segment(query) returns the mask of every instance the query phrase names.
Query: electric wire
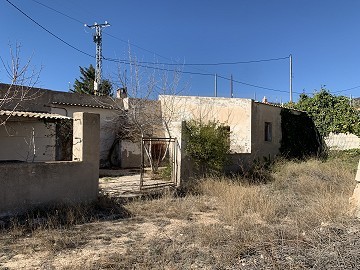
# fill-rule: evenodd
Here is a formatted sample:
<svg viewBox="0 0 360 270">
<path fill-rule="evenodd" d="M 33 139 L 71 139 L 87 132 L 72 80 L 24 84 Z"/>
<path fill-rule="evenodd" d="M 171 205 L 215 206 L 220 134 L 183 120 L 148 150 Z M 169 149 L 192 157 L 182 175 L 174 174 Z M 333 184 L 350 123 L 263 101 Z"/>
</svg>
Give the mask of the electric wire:
<svg viewBox="0 0 360 270">
<path fill-rule="evenodd" d="M 37 3 L 38 4 L 51 10 L 68 18 L 74 21 L 82 24 L 83 26 L 85 23 L 73 17 L 62 12 L 51 7 L 36 0 L 32 0 L 32 1 Z"/>
<path fill-rule="evenodd" d="M 357 86 L 349 88 L 342 90 L 335 91 L 331 91 L 331 93 L 339 93 L 353 90 L 354 89 L 360 88 L 360 84 L 359 86 Z"/>
<path fill-rule="evenodd" d="M 267 62 L 272 61 L 276 61 L 280 60 L 289 59 L 289 56 L 285 57 L 275 58 L 266 59 L 254 60 L 244 61 L 226 62 L 208 63 L 184 63 L 180 65 L 187 66 L 211 66 L 230 65 L 245 64 L 254 63 Z M 177 64 L 171 63 L 160 63 L 158 64 L 171 65 L 175 65 Z M 141 63 L 145 63 L 147 62 L 143 62 Z"/>
<path fill-rule="evenodd" d="M 7 0 L 6 1 L 21 13 L 33 22 L 38 26 L 51 35 L 63 43 L 77 51 L 90 57 L 94 58 L 96 57 L 92 55 L 81 50 L 67 42 L 49 30 L 33 19 L 27 14 L 15 5 L 11 2 L 11 1 Z M 209 73 L 193 72 L 180 70 L 170 69 L 158 67 L 144 65 L 140 63 L 136 65 L 141 67 L 159 70 L 164 71 L 174 72 L 178 72 L 184 74 L 198 75 L 207 76 L 214 76 L 214 74 L 213 73 Z M 243 82 L 239 81 L 233 80 L 236 84 L 237 83 L 257 88 L 261 89 L 274 91 L 281 92 L 287 92 L 287 91 L 260 86 Z M 132 64 L 130 61 L 120 60 L 109 58 L 107 58 L 103 57 L 103 60 L 122 63 L 128 64 Z M 221 79 L 232 80 L 224 76 L 218 75 Z"/>
<path fill-rule="evenodd" d="M 92 55 L 72 45 L 61 38 L 43 26 L 28 15 L 18 7 L 10 1 L 8 0 L 4 0 L 6 1 L 17 10 L 34 23 L 52 36 L 54 37 L 71 48 L 81 53 L 90 57 L 94 58 L 96 57 Z"/>
<path fill-rule="evenodd" d="M 157 67 L 144 65 L 136 62 L 130 63 L 132 62 L 117 59 L 109 58 L 103 58 L 104 60 L 121 63 L 126 64 L 135 64 L 135 65 L 140 67 L 158 70 L 163 71 L 172 72 L 176 72 L 184 74 L 196 75 L 207 76 L 212 76 L 212 77 L 216 74 L 212 73 L 208 73 L 194 72 L 179 70 L 174 69 L 170 69 L 163 67 Z M 261 86 L 240 81 L 229 78 L 222 75 L 217 74 L 218 77 L 225 80 L 230 81 L 232 80 L 235 84 L 236 83 L 256 88 L 272 91 L 279 92 L 288 93 L 288 91 Z M 301 93 L 293 91 L 293 93 L 300 94 L 302 94 Z"/>
<path fill-rule="evenodd" d="M 124 43 L 132 46 L 142 50 L 160 57 L 164 59 L 166 59 L 170 61 L 174 61 L 173 60 L 167 57 L 155 52 L 142 47 L 131 42 L 120 38 L 108 33 L 105 31 L 103 31 L 103 34 L 107 35 Z M 68 18 L 83 25 L 85 24 L 85 23 L 78 19 L 66 14 L 65 13 L 55 9 L 36 0 L 31 0 L 34 2 L 40 5 Z"/>
<path fill-rule="evenodd" d="M 155 62 L 140 61 L 137 63 L 146 64 L 158 64 L 171 66 L 171 65 L 194 66 L 209 66 L 230 65 L 244 64 L 255 63 L 266 62 L 283 60 L 288 59 L 289 59 L 289 56 L 276 58 L 264 59 L 244 61 L 225 62 L 211 63 L 180 63 L 176 61 L 152 51 L 135 44 L 108 33 L 104 31 L 103 33 L 111 37 L 127 44 L 129 44 L 135 47 L 163 58 L 177 63 L 165 63 L 159 62 L 153 63 Z M 32 0 L 32 1 L 49 9 L 70 19 L 83 25 L 85 23 L 56 9 L 42 3 L 36 0 Z"/>
<path fill-rule="evenodd" d="M 167 63 L 139 62 L 133 62 L 125 60 L 109 58 L 103 57 L 103 60 L 108 61 L 122 63 L 129 65 L 131 64 L 135 64 L 138 66 L 151 69 L 173 72 L 178 72 L 184 74 L 207 76 L 213 76 L 216 74 L 212 73 L 195 72 L 180 70 L 164 68 L 154 66 L 142 65 L 144 64 L 161 65 L 165 65 L 200 66 L 209 66 L 241 64 L 274 61 L 287 59 L 290 57 L 285 57 L 266 59 L 255 60 L 245 61 L 227 62 L 217 63 L 195 63 L 183 64 Z M 9 0 L 6 0 L 8 3 L 43 30 L 69 47 L 79 52 L 92 58 L 96 57 L 80 49 L 69 43 L 43 26 L 32 18 Z M 233 82 L 251 87 L 272 91 L 280 92 L 285 93 L 289 92 L 285 90 L 271 88 L 248 83 L 232 79 Z M 40 2 L 35 0 L 31 0 L 70 19 L 79 23 L 83 24 L 84 23 L 75 18 L 55 9 Z M 356 86 L 354 87 L 337 91 L 332 91 L 332 93 L 338 93 L 348 91 L 355 89 L 360 88 L 360 86 Z M 128 43 L 148 52 L 153 53 L 161 57 L 167 58 L 156 53 L 146 49 L 134 44 Z M 222 79 L 229 81 L 231 81 L 231 79 L 219 74 L 217 76 Z M 122 41 L 127 42 L 119 38 L 110 34 L 106 33 L 108 35 Z M 306 94 L 308 93 L 292 91 L 297 94 Z"/>
<path fill-rule="evenodd" d="M 149 65 L 155 65 L 180 66 L 209 66 L 230 65 L 243 64 L 264 62 L 275 61 L 289 59 L 289 56 L 285 57 L 281 57 L 277 58 L 254 60 L 229 62 L 209 63 L 181 63 L 183 64 L 175 63 L 167 63 L 151 62 L 143 61 L 131 62 L 126 60 L 116 59 L 107 58 L 103 57 L 104 60 L 122 63 L 129 65 L 132 64 L 146 68 L 150 68 L 163 71 L 178 72 L 184 74 L 196 75 L 207 76 L 214 76 L 214 73 L 207 73 L 197 72 L 183 71 L 163 68 L 157 67 L 151 66 L 153 67 L 142 65 L 144 64 Z M 115 36 L 104 31 L 103 33 L 113 38 L 129 44 L 133 46 L 166 59 L 174 61 L 157 53 L 146 49 L 142 47 L 124 40 Z M 233 80 L 233 82 L 244 85 L 261 89 L 272 91 L 282 92 L 287 93 L 288 91 L 260 86 L 236 80 Z M 36 0 L 31 0 L 37 3 L 74 21 L 79 23 L 84 24 L 83 22 L 75 18 L 55 9 Z M 231 79 L 221 75 L 217 77 L 230 81 Z M 292 93 L 297 93 L 296 91 Z"/>
<path fill-rule="evenodd" d="M 245 61 L 230 62 L 218 63 L 186 63 L 180 64 L 183 66 L 200 66 L 204 65 L 205 66 L 228 65 L 263 62 L 280 60 L 289 59 L 289 55 L 288 57 L 284 57 L 268 59 L 255 60 Z M 127 43 L 135 47 L 163 58 L 168 60 L 173 61 L 172 59 L 166 57 L 142 47 L 108 33 L 104 31 L 103 33 L 109 36 L 122 42 Z M 85 24 L 76 18 L 66 14 L 36 0 L 31 1 L 35 2 L 40 5 L 70 19 L 83 25 Z M 333 91 L 329 91 L 333 94 L 345 92 L 360 88 L 360 84 L 359 86 L 357 86 L 341 90 Z M 155 65 L 153 64 L 172 65 L 180 65 L 175 63 L 157 63 L 151 62 L 141 61 L 136 63 L 145 64 L 150 64 Z M 287 91 L 275 89 L 259 86 L 253 86 L 265 90 L 276 90 L 287 93 Z M 233 80 L 234 82 L 248 86 L 252 86 L 252 85 L 244 82 Z M 192 75 L 215 75 L 213 74 L 209 74 L 195 73 Z M 292 92 L 298 94 L 310 94 L 305 92 Z M 125 60 L 120 60 L 127 64 L 131 64 L 130 61 L 126 62 Z M 217 75 L 223 79 L 228 80 L 230 79 L 225 77 Z M 104 59 L 107 60 L 109 59 Z"/>
</svg>

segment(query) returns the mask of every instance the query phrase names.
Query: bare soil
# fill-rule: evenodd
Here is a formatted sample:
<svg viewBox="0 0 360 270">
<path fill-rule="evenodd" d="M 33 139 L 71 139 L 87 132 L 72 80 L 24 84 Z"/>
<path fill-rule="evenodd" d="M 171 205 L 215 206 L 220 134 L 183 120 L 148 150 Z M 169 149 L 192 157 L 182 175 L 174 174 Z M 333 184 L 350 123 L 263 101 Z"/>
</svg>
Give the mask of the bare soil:
<svg viewBox="0 0 360 270">
<path fill-rule="evenodd" d="M 126 202 L 113 197 L 102 196 L 97 203 L 90 206 L 60 209 L 51 209 L 40 214 L 33 213 L 16 219 L 0 219 L 0 269 L 235 269 L 359 269 L 360 261 L 360 222 L 347 213 L 349 198 L 354 185 L 354 164 L 347 165 L 338 160 L 325 162 L 311 160 L 303 163 L 290 162 L 281 165 L 272 172 L 272 181 L 265 184 L 255 184 L 244 183 L 239 179 L 205 179 L 197 183 L 199 193 L 189 193 L 182 198 L 169 193 L 159 197 L 135 199 Z"/>
<path fill-rule="evenodd" d="M 73 226 L 69 228 L 39 229 L 29 231 L 18 228 L 3 231 L 0 235 L 0 269 L 357 269 L 360 264 L 360 223 L 354 219 L 349 219 L 345 222 L 333 224 L 323 224 L 312 228 L 307 232 L 297 232 L 283 224 L 271 227 L 254 224 L 260 234 L 269 233 L 268 237 L 259 235 L 260 241 L 254 239 L 253 243 L 248 243 L 236 228 L 223 222 L 221 216 L 221 207 L 213 198 L 201 196 L 183 199 L 165 199 L 133 202 L 129 207 L 134 212 L 138 212 L 137 216 L 121 219 L 97 221 Z M 166 205 L 167 211 L 149 212 L 151 208 L 162 208 L 158 204 Z"/>
</svg>

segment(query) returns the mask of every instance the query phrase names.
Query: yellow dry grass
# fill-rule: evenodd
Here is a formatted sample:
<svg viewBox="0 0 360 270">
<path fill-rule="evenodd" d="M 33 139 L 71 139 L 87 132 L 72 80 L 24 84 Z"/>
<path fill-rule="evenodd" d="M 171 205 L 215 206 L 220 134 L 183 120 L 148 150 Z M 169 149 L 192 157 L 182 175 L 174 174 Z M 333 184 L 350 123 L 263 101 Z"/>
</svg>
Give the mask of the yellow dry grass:
<svg viewBox="0 0 360 270">
<path fill-rule="evenodd" d="M 310 160 L 305 162 L 281 161 L 276 163 L 270 171 L 271 179 L 264 184 L 251 184 L 244 178 L 209 178 L 197 180 L 195 192 L 179 197 L 168 193 L 161 197 L 136 200 L 122 205 L 118 201 L 104 197 L 96 205 L 64 209 L 60 212 L 48 212 L 43 215 L 26 216 L 26 220 L 13 220 L 10 227 L 0 230 L 0 269 L 72 269 L 310 269 L 355 269 L 360 263 L 358 252 L 360 248 L 360 224 L 350 216 L 348 200 L 354 188 L 355 164 L 346 162 L 343 158 L 332 158 L 326 161 Z"/>
<path fill-rule="evenodd" d="M 273 181 L 266 184 L 252 185 L 240 178 L 234 179 L 221 178 L 217 179 L 212 178 L 201 181 L 201 188 L 204 194 L 210 196 L 214 196 L 220 200 L 222 207 L 221 215 L 227 223 L 233 224 L 238 223 L 241 219 L 256 218 L 255 222 L 262 223 L 278 223 L 283 221 L 290 222 L 303 226 L 318 225 L 327 222 L 335 222 L 347 217 L 348 211 L 348 200 L 351 195 L 355 184 L 354 179 L 354 171 L 350 170 L 342 165 L 338 160 L 332 160 L 328 162 L 323 162 L 319 160 L 310 160 L 306 162 L 278 162 L 273 169 L 272 176 Z"/>
</svg>

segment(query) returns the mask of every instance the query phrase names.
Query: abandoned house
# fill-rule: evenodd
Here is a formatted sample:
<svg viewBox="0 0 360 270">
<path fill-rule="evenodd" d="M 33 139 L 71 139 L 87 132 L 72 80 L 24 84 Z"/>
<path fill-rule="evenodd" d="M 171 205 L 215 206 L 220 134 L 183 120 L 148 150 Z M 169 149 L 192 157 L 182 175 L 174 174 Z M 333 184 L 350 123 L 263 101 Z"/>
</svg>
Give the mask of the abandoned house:
<svg viewBox="0 0 360 270">
<path fill-rule="evenodd" d="M 228 126 L 230 131 L 230 142 L 231 164 L 227 169 L 235 171 L 241 166 L 247 166 L 257 159 L 270 159 L 279 154 L 283 147 L 284 137 L 285 132 L 302 133 L 301 128 L 297 127 L 297 120 L 287 124 L 289 130 L 284 130 L 284 118 L 282 114 L 284 110 L 295 117 L 304 113 L 249 99 L 237 98 L 203 97 L 160 95 L 158 100 L 148 100 L 124 97 L 120 95 L 116 98 L 104 97 L 96 97 L 88 95 L 33 88 L 30 93 L 32 98 L 16 107 L 16 111 L 43 114 L 47 113 L 53 115 L 46 118 L 36 117 L 30 120 L 41 120 L 44 127 L 28 125 L 26 117 L 16 118 L 17 123 L 13 125 L 12 132 L 2 130 L 0 134 L 1 138 L 1 144 L 13 144 L 11 148 L 3 146 L 7 151 L 1 153 L 0 160 L 27 160 L 27 153 L 17 154 L 16 150 L 10 154 L 10 149 L 25 149 L 36 148 L 35 155 L 30 157 L 35 161 L 58 160 L 69 160 L 72 156 L 64 148 L 62 144 L 71 149 L 72 143 L 66 145 L 66 135 L 70 132 L 63 123 L 70 119 L 75 111 L 95 113 L 100 115 L 100 166 L 112 166 L 124 168 L 138 168 L 141 164 L 141 156 L 143 144 L 142 137 L 149 138 L 177 138 L 177 151 L 176 155 L 179 177 L 183 175 L 186 168 L 184 159 L 186 155 L 182 136 L 183 122 L 192 119 L 215 120 Z M 157 155 L 162 151 L 161 145 L 153 144 L 152 154 Z M 1 108 L 2 112 L 14 109 L 14 104 L 10 103 Z M 0 83 L 0 95 L 10 86 Z M 58 122 L 53 124 L 48 121 L 51 117 Z M 30 146 L 31 138 L 35 139 L 35 145 Z M 14 134 L 18 135 L 17 139 L 11 138 Z"/>
<path fill-rule="evenodd" d="M 258 102 L 251 99 L 235 98 L 207 97 L 173 96 L 163 95 L 158 97 L 161 103 L 163 118 L 168 121 L 167 136 L 177 138 L 180 150 L 178 156 L 180 167 L 179 172 L 185 179 L 189 172 L 188 165 L 185 152 L 182 145 L 186 143 L 182 137 L 184 130 L 184 121 L 195 119 L 205 121 L 214 120 L 229 127 L 230 135 L 230 157 L 231 161 L 226 170 L 235 172 L 244 167 L 251 167 L 255 160 L 262 161 L 272 159 L 281 153 L 290 157 L 298 157 L 316 154 L 322 150 L 322 139 L 318 133 L 311 119 L 304 112 L 266 103 Z"/>
<path fill-rule="evenodd" d="M 71 121 L 74 112 L 83 112 L 100 114 L 100 163 L 105 163 L 108 158 L 109 149 L 112 147 L 116 137 L 116 123 L 123 103 L 109 97 L 96 97 L 88 95 L 66 92 L 55 91 L 38 88 L 29 88 L 21 86 L 13 86 L 6 84 L 0 84 L 0 98 L 7 94 L 8 101 L 2 104 L 0 114 L 2 117 L 7 119 L 7 124 L 0 127 L 0 143 L 3 149 L 9 149 L 9 151 L 1 151 L 0 156 L 0 160 L 37 161 L 71 160 L 72 156 L 71 152 L 72 146 L 72 125 Z M 31 150 L 30 155 L 26 154 L 30 146 Z M 22 151 L 15 151 L 15 149 L 22 149 Z"/>
</svg>

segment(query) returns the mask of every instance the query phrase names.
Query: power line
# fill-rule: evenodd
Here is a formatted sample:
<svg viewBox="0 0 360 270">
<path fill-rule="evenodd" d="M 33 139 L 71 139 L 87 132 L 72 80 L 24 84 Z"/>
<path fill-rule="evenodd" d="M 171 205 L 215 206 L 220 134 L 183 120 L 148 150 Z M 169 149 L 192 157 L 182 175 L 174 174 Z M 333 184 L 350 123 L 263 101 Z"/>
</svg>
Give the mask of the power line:
<svg viewBox="0 0 360 270">
<path fill-rule="evenodd" d="M 11 2 L 12 1 L 6 0 L 7 2 L 21 13 L 38 26 L 51 35 L 63 43 L 81 53 L 90 57 L 95 58 L 94 56 L 86 52 L 81 50 L 67 42 L 49 30 L 33 19 L 23 11 Z"/>
<path fill-rule="evenodd" d="M 147 52 L 155 55 L 168 60 L 171 61 L 175 61 L 165 56 L 159 54 L 153 51 L 147 49 L 135 44 L 115 36 L 104 31 L 104 34 L 109 36 L 120 41 L 137 48 Z M 151 62 L 149 62 L 142 62 L 147 64 Z"/>
<path fill-rule="evenodd" d="M 85 24 L 81 21 L 73 17 L 66 14 L 51 7 L 40 2 L 36 0 L 32 0 L 32 1 L 38 3 L 36 4 L 42 5 L 42 6 L 47 8 L 51 10 L 64 16 L 74 21 L 82 24 L 83 25 Z"/>
<path fill-rule="evenodd" d="M 277 89 L 271 88 L 260 86 L 253 84 L 248 83 L 236 80 L 219 75 L 218 76 L 218 77 L 226 80 L 231 81 L 231 80 L 236 83 L 252 87 L 262 89 L 271 91 L 280 92 L 288 93 L 288 91 L 284 90 Z"/>
<path fill-rule="evenodd" d="M 173 60 L 167 57 L 150 50 L 147 49 L 135 44 L 128 41 L 115 36 L 104 31 L 104 34 L 109 36 L 122 42 L 126 44 L 128 44 L 134 47 L 138 48 L 147 52 L 155 55 L 161 57 L 170 61 L 174 61 Z M 36 0 L 31 0 L 34 2 L 40 5 L 66 17 L 70 19 L 83 25 L 85 23 L 78 19 L 68 15 L 60 11 L 55 9 Z"/>
<path fill-rule="evenodd" d="M 92 58 L 96 57 L 86 52 L 81 50 L 67 42 L 49 30 L 33 19 L 10 1 L 6 0 L 7 2 L 34 23 L 48 33 L 68 46 L 77 51 Z M 178 72 L 184 74 L 198 75 L 207 76 L 214 76 L 214 73 L 203 73 L 199 72 L 181 71 L 174 69 L 170 69 L 158 67 L 144 65 L 140 63 L 136 65 L 138 66 L 157 70 L 173 72 Z M 236 83 L 238 83 L 244 85 L 261 89 L 279 92 L 283 92 L 287 93 L 288 91 L 260 86 L 248 83 L 235 80 L 232 80 Z M 135 64 L 132 62 L 124 60 L 120 60 L 109 58 L 101 57 L 105 60 L 108 61 L 121 63 L 128 64 Z M 224 76 L 218 75 L 218 77 L 226 80 L 230 80 L 230 79 Z"/>
<path fill-rule="evenodd" d="M 211 63 L 181 63 L 183 64 L 175 63 L 166 63 L 152 62 L 142 61 L 132 62 L 125 60 L 120 60 L 107 58 L 103 57 L 104 60 L 122 63 L 130 65 L 131 64 L 135 64 L 142 67 L 146 68 L 150 68 L 163 71 L 178 72 L 185 74 L 207 76 L 214 76 L 214 73 L 192 72 L 186 71 L 172 70 L 164 68 L 155 67 L 153 66 L 151 67 L 147 65 L 159 65 L 176 66 L 180 65 L 185 66 L 210 66 L 231 65 L 244 64 L 265 62 L 276 61 L 282 60 L 289 59 L 290 55 L 285 57 L 274 58 L 266 59 L 255 60 L 243 61 L 225 62 Z M 104 31 L 104 34 L 125 43 L 130 44 L 130 45 L 168 60 L 173 61 L 173 60 L 169 58 L 130 42 L 115 36 Z M 83 22 L 75 18 L 55 9 L 36 0 L 31 0 L 55 12 L 83 25 Z M 287 93 L 287 91 L 283 90 L 270 88 L 256 85 L 244 82 L 233 80 L 233 82 L 244 85 L 261 89 L 272 91 Z M 231 80 L 224 76 L 220 76 L 218 77 L 227 80 Z M 194 69 L 201 70 L 196 68 Z"/>
<path fill-rule="evenodd" d="M 289 59 L 288 55 L 287 57 L 274 58 L 268 59 L 253 60 L 245 61 L 226 62 L 210 63 L 187 63 L 181 64 L 184 66 L 210 66 L 229 65 L 234 65 L 241 64 L 256 63 L 263 62 L 276 61 L 280 60 Z M 175 65 L 177 64 L 169 63 L 162 63 L 160 64 L 171 65 Z"/>
<path fill-rule="evenodd" d="M 224 62 L 212 63 L 181 63 L 182 66 L 208 66 L 231 65 L 244 64 L 255 63 L 266 62 L 283 60 L 288 59 L 289 59 L 289 55 L 285 57 L 274 58 L 266 59 L 253 60 L 245 61 Z M 175 61 L 167 57 L 161 55 L 153 51 L 152 51 L 130 42 L 108 33 L 104 31 L 104 34 L 127 44 L 129 44 L 135 47 L 163 58 L 177 63 L 156 63 L 157 64 L 166 65 L 179 65 L 178 61 Z M 70 19 L 83 25 L 85 24 L 81 21 L 75 18 L 55 9 L 36 0 L 32 0 L 32 1 L 49 9 Z M 152 62 L 140 61 L 137 63 L 146 64 L 155 64 Z"/>
<path fill-rule="evenodd" d="M 170 69 L 162 67 L 146 66 L 148 65 L 139 64 L 136 62 L 132 62 L 121 60 L 110 58 L 104 58 L 104 60 L 121 63 L 126 64 L 135 64 L 135 65 L 140 67 L 153 69 L 162 71 L 177 72 L 184 74 L 196 75 L 207 76 L 213 76 L 216 74 L 212 73 L 205 73 L 197 72 L 183 71 L 174 69 Z M 265 87 L 240 81 L 236 80 L 233 80 L 233 82 L 244 85 L 256 88 L 272 91 L 288 93 L 288 91 L 284 90 L 277 89 Z M 230 78 L 224 77 L 226 76 L 216 75 L 220 78 L 230 81 L 232 79 Z M 302 93 L 296 92 L 293 93 L 301 94 Z"/>
<path fill-rule="evenodd" d="M 332 91 L 332 93 L 339 93 L 349 91 L 355 89 L 360 88 L 360 84 L 359 86 L 352 87 L 347 89 L 335 91 Z"/>
<path fill-rule="evenodd" d="M 176 65 L 187 66 L 211 66 L 230 65 L 245 64 L 254 63 L 267 62 L 272 61 L 276 61 L 280 60 L 289 59 L 288 55 L 287 57 L 276 58 L 266 59 L 255 60 L 243 61 L 226 62 L 208 63 L 170 63 L 156 62 L 152 62 L 140 61 L 137 63 L 144 64 L 156 64 L 172 66 Z"/>
<path fill-rule="evenodd" d="M 164 65 L 173 66 L 177 65 L 186 66 L 208 66 L 231 65 L 253 63 L 265 62 L 282 60 L 289 59 L 289 56 L 286 57 L 283 57 L 266 59 L 243 61 L 228 62 L 210 63 L 170 63 L 148 62 L 144 61 L 132 62 L 125 60 L 115 60 L 119 62 L 126 64 L 136 64 L 141 67 L 150 68 L 167 71 L 175 71 L 177 70 L 172 70 L 155 67 L 145 66 L 141 64 L 154 65 Z M 94 56 L 83 51 L 70 44 L 59 37 L 41 25 L 31 18 L 16 6 L 8 0 L 5 0 L 20 12 L 44 30 L 68 46 L 90 57 L 95 58 Z M 172 59 L 125 40 L 108 33 L 104 31 L 104 34 L 127 44 L 129 44 L 146 52 L 154 54 L 167 60 L 177 62 Z M 56 9 L 51 7 L 36 0 L 31 0 L 34 2 L 48 9 L 53 11 L 74 21 L 83 25 L 85 24 L 80 20 Z M 235 80 L 232 80 L 237 83 L 266 90 L 282 92 L 287 93 L 288 91 L 259 86 Z M 213 73 L 189 72 L 185 71 L 177 71 L 185 74 L 197 75 L 210 76 L 214 76 Z M 335 91 L 331 91 L 331 93 L 339 93 L 353 90 L 354 89 L 360 88 L 360 85 L 351 88 Z M 221 78 L 226 80 L 230 80 L 229 78 L 222 76 L 218 76 Z M 112 61 L 115 59 L 106 58 L 102 58 L 108 61 Z M 302 92 L 293 92 L 299 94 L 306 94 L 308 93 Z"/>
</svg>

